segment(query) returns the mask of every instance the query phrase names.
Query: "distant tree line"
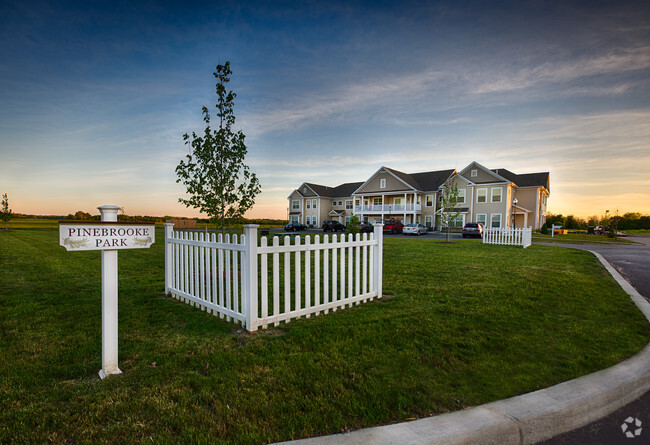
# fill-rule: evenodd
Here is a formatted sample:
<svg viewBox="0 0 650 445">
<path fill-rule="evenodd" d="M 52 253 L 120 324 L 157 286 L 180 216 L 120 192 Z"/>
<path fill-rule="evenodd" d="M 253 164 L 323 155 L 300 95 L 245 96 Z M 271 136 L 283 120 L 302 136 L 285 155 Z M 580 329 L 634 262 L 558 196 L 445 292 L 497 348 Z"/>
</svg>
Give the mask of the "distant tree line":
<svg viewBox="0 0 650 445">
<path fill-rule="evenodd" d="M 600 217 L 595 215 L 587 218 L 576 217 L 573 215 L 567 215 L 547 213 L 546 224 L 549 229 L 552 224 L 559 225 L 564 229 L 575 230 L 587 230 L 588 226 L 609 226 L 613 225 L 618 227 L 618 230 L 631 230 L 650 229 L 650 215 L 643 215 L 637 212 L 630 212 L 626 213 L 621 216 L 617 215 L 610 215 L 608 211 L 606 214 Z"/>
<path fill-rule="evenodd" d="M 100 214 L 94 215 L 82 211 L 78 211 L 73 214 L 63 215 L 36 215 L 30 214 L 12 213 L 12 217 L 17 219 L 28 218 L 36 219 L 69 220 L 92 221 L 97 221 L 101 220 Z M 118 221 L 131 222 L 165 222 L 172 219 L 191 220 L 196 219 L 198 223 L 202 223 L 209 224 L 210 218 L 196 218 L 173 216 L 165 216 L 127 215 L 121 212 L 118 216 Z M 270 226 L 276 225 L 278 226 L 287 224 L 287 219 L 259 218 L 239 218 L 234 225 L 255 224 Z"/>
</svg>

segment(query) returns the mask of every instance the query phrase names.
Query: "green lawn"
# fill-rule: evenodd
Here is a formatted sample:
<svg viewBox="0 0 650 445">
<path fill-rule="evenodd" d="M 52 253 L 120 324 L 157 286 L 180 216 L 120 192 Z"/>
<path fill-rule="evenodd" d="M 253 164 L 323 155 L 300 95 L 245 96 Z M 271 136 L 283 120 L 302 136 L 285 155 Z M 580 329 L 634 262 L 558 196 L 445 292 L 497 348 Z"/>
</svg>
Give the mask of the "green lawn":
<svg viewBox="0 0 650 445">
<path fill-rule="evenodd" d="M 386 239 L 384 253 L 384 293 L 391 297 L 328 315 L 300 320 L 252 335 L 237 332 L 241 328 L 163 295 L 163 255 L 161 230 L 152 249 L 119 251 L 120 287 L 120 367 L 124 374 L 102 381 L 96 376 L 101 364 L 100 252 L 67 252 L 59 245 L 55 230 L 17 230 L 0 235 L 0 443 L 87 442 L 164 442 L 261 443 L 332 433 L 457 410 L 548 386 L 613 365 L 639 351 L 650 340 L 650 330 L 645 319 L 591 254 L 571 249 L 533 245 L 529 249 L 486 245 L 469 240 L 447 245 L 437 240 Z"/>
</svg>

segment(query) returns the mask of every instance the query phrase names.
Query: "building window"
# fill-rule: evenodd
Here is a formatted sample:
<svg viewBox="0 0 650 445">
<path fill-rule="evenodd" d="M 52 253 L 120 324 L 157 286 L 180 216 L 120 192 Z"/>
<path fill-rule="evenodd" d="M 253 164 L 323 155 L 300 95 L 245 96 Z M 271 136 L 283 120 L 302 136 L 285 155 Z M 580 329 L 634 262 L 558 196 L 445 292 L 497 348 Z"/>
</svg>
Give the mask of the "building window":
<svg viewBox="0 0 650 445">
<path fill-rule="evenodd" d="M 373 206 L 376 205 L 382 205 L 382 198 L 380 197 L 376 197 L 374 198 L 373 199 Z"/>
<path fill-rule="evenodd" d="M 290 222 L 297 223 L 298 223 L 298 216 L 293 216 L 293 214 L 290 218 Z"/>
<path fill-rule="evenodd" d="M 472 169 L 471 172 L 471 177 L 477 177 L 477 169 Z"/>
<path fill-rule="evenodd" d="M 486 203 L 487 201 L 487 189 L 485 188 L 479 188 L 481 189 L 477 189 L 477 203 Z"/>
<path fill-rule="evenodd" d="M 311 201 L 312 200 L 306 200 L 306 209 L 310 209 L 311 207 L 310 205 Z"/>
<path fill-rule="evenodd" d="M 425 226 L 430 229 L 432 229 L 433 225 L 432 221 L 433 221 L 432 215 L 426 215 L 425 218 Z"/>
<path fill-rule="evenodd" d="M 345 224 L 346 226 L 349 225 L 351 217 L 350 216 L 346 216 L 345 219 Z"/>
<path fill-rule="evenodd" d="M 300 201 L 298 200 L 293 200 L 292 203 L 292 210 L 299 210 L 300 208 Z"/>
<path fill-rule="evenodd" d="M 487 214 L 477 214 L 476 217 L 476 222 L 483 224 L 484 227 L 486 224 L 487 218 Z"/>
<path fill-rule="evenodd" d="M 433 206 L 434 198 L 433 200 L 434 196 L 432 195 L 426 195 L 426 201 L 425 206 L 427 207 L 431 207 Z"/>
<path fill-rule="evenodd" d="M 314 199 L 312 201 L 312 208 L 315 209 L 317 208 L 317 201 L 318 200 Z"/>
<path fill-rule="evenodd" d="M 384 189 L 385 187 L 386 189 L 386 179 L 384 178 L 385 179 L 380 179 L 380 188 Z"/>
<path fill-rule="evenodd" d="M 466 195 L 466 189 L 459 189 L 458 192 L 459 192 L 458 197 L 457 203 L 460 204 L 464 204 L 466 200 L 465 201 Z"/>
<path fill-rule="evenodd" d="M 500 188 L 492 188 L 491 193 L 491 202 L 501 202 L 502 194 L 502 188 L 498 187 Z"/>
<path fill-rule="evenodd" d="M 345 209 L 348 210 L 352 210 L 353 208 L 353 201 L 351 200 L 346 200 L 345 203 Z"/>
<path fill-rule="evenodd" d="M 492 214 L 491 217 L 491 227 L 494 228 L 500 228 L 501 226 L 501 214 Z"/>
</svg>

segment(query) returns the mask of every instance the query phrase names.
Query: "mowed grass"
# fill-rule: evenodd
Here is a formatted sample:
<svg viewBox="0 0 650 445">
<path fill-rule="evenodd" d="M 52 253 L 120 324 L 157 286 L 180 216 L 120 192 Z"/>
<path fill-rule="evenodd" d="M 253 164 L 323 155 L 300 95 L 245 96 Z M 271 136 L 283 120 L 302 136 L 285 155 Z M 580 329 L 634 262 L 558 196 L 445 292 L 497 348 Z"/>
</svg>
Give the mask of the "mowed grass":
<svg viewBox="0 0 650 445">
<path fill-rule="evenodd" d="M 56 231 L 24 230 L 0 233 L 0 443 L 87 442 L 162 442 L 261 443 L 328 434 L 447 412 L 539 389 L 613 365 L 641 350 L 650 337 L 648 323 L 592 255 L 583 251 L 536 245 L 528 249 L 487 245 L 471 240 L 450 244 L 431 239 L 385 239 L 384 257 L 384 299 L 325 316 L 304 319 L 251 335 L 238 332 L 241 328 L 163 295 L 163 260 L 162 231 L 157 231 L 156 244 L 150 249 L 119 251 L 119 350 L 121 374 L 101 381 L 96 374 L 101 366 L 101 280 L 99 252 L 66 252 L 58 243 Z"/>
</svg>

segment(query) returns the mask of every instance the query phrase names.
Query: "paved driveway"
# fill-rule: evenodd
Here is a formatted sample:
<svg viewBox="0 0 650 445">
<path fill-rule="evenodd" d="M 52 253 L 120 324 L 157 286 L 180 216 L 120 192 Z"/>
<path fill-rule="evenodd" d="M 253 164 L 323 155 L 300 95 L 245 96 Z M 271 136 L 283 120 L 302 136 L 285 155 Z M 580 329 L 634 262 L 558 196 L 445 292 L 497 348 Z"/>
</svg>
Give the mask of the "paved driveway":
<svg viewBox="0 0 650 445">
<path fill-rule="evenodd" d="M 534 244 L 543 244 L 560 246 L 595 251 L 599 253 L 618 270 L 625 279 L 632 284 L 639 293 L 650 301 L 650 236 L 632 236 L 628 238 L 641 244 L 581 244 L 538 243 L 534 242 Z"/>
<path fill-rule="evenodd" d="M 543 445 L 565 445 L 600 444 L 604 445 L 635 444 L 650 444 L 650 393 L 646 393 L 643 397 L 600 420 L 577 430 L 570 432 L 544 442 Z M 650 301 L 650 236 L 629 237 L 642 245 L 631 245 L 563 244 L 563 246 L 595 251 L 599 253 L 623 275 L 636 289 L 641 295 Z M 633 434 L 637 431 L 636 420 L 640 421 L 642 425 L 638 436 L 630 437 L 625 435 L 622 428 L 625 423 L 627 433 Z"/>
</svg>

